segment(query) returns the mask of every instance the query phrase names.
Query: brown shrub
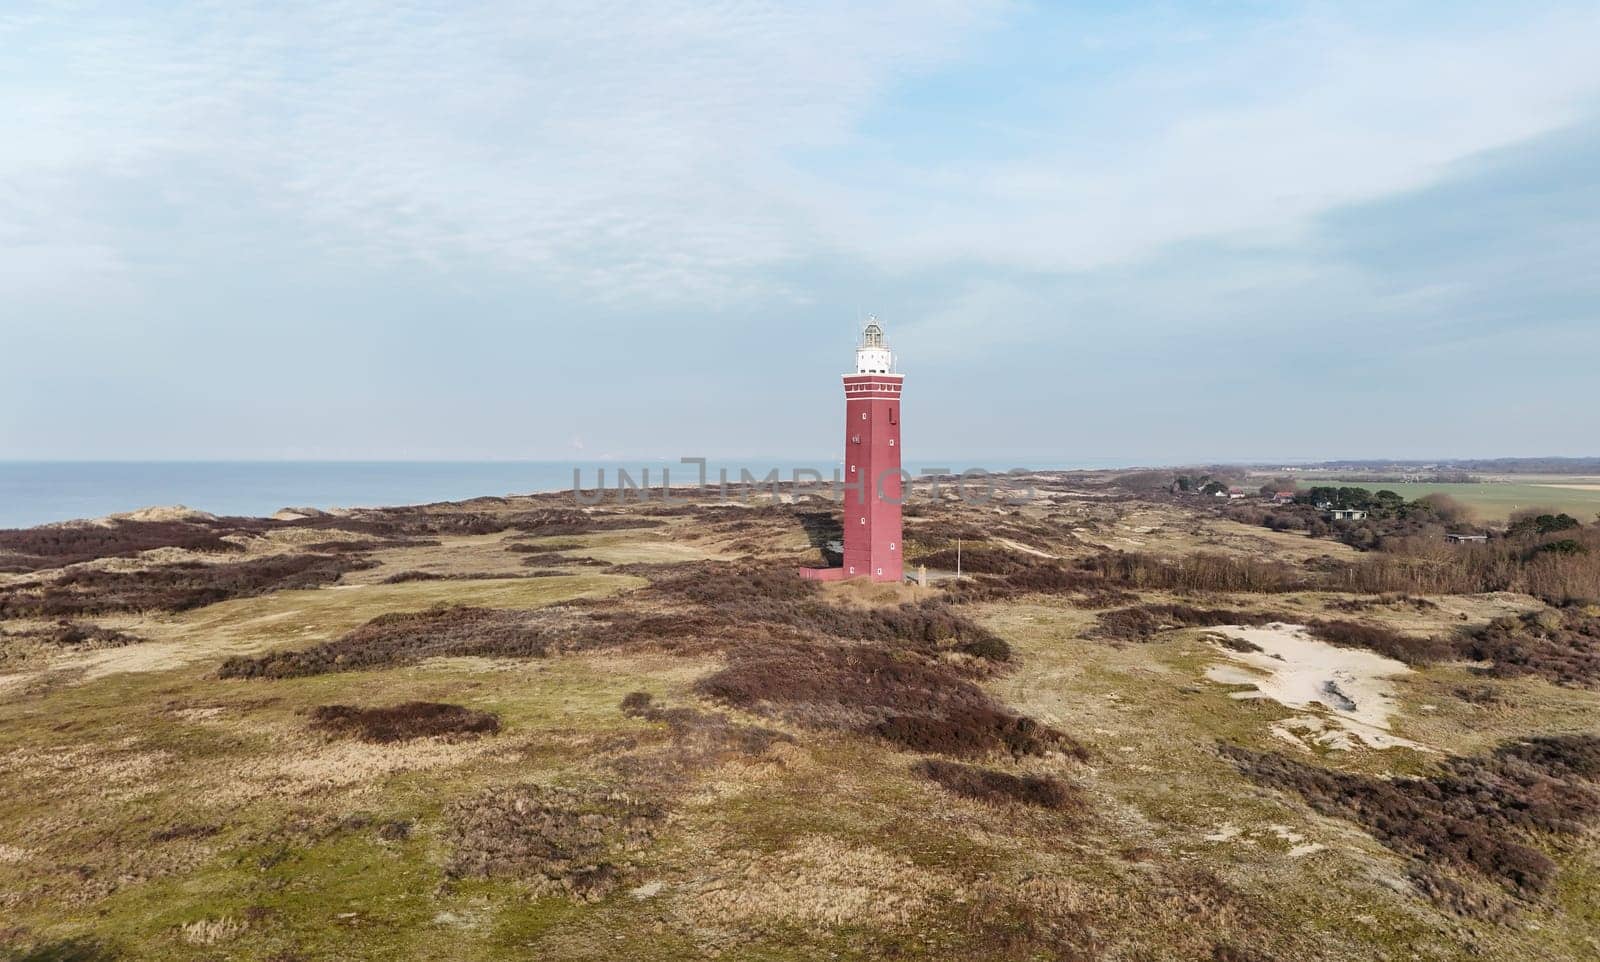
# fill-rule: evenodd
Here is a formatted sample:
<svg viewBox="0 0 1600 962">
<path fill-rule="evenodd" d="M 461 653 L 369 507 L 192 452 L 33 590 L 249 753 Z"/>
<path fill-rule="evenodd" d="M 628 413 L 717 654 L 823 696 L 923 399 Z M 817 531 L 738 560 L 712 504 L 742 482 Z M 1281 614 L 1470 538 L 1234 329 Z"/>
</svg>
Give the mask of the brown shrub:
<svg viewBox="0 0 1600 962">
<path fill-rule="evenodd" d="M 995 662 L 1008 660 L 1010 649 L 1002 639 L 956 612 L 949 604 L 935 598 L 891 608 L 863 608 L 828 605 L 820 599 L 820 588 L 789 567 L 755 567 L 740 564 L 708 563 L 679 567 L 658 578 L 648 590 L 650 595 L 707 606 L 735 626 L 765 625 L 788 630 L 787 634 L 810 638 L 821 637 L 890 643 L 927 651 L 950 649 Z"/>
<path fill-rule="evenodd" d="M 1237 652 L 1246 653 L 1253 653 L 1264 652 L 1262 646 L 1244 639 L 1223 636 L 1215 640 L 1224 647 Z"/>
<path fill-rule="evenodd" d="M 576 545 L 557 543 L 537 544 L 514 542 L 505 545 L 505 550 L 512 553 L 533 555 L 538 554 L 553 554 L 572 549 Z"/>
<path fill-rule="evenodd" d="M 1426 777 L 1382 779 L 1320 768 L 1278 755 L 1227 745 L 1220 750 L 1254 781 L 1297 792 L 1318 813 L 1355 820 L 1387 846 L 1432 864 L 1472 869 L 1526 898 L 1549 887 L 1556 864 L 1531 844 L 1539 833 L 1576 834 L 1600 818 L 1600 738 L 1584 734 L 1534 738 L 1504 745 L 1489 755 L 1449 759 L 1439 774 Z"/>
<path fill-rule="evenodd" d="M 791 571 L 723 565 L 653 573 L 658 580 L 637 598 L 659 604 L 642 612 L 633 598 L 525 610 L 437 607 L 426 611 L 383 615 L 337 639 L 305 649 L 230 658 L 221 666 L 221 677 L 283 678 L 414 663 L 424 658 L 446 656 L 541 657 L 552 652 L 639 646 L 678 651 L 700 651 L 754 638 L 828 638 L 873 642 L 930 655 L 955 651 L 995 666 L 1011 655 L 1004 641 L 937 600 L 885 609 L 832 606 L 815 597 L 816 587 Z"/>
<path fill-rule="evenodd" d="M 336 554 L 365 553 L 394 548 L 438 547 L 443 543 L 435 539 L 413 538 L 396 539 L 374 540 L 370 539 L 358 540 L 336 540 L 300 545 L 300 551 L 315 553 Z"/>
<path fill-rule="evenodd" d="M 1147 641 L 1158 633 L 1179 628 L 1230 625 L 1259 625 L 1292 622 L 1292 616 L 1280 613 L 1249 612 L 1232 609 L 1208 609 L 1179 604 L 1149 604 L 1105 612 L 1099 618 L 1093 637 L 1115 640 Z"/>
<path fill-rule="evenodd" d="M 150 833 L 150 840 L 155 843 L 162 843 L 179 840 L 208 838 L 219 834 L 222 830 L 220 826 L 211 824 L 187 823 L 180 823 Z"/>
<path fill-rule="evenodd" d="M 441 573 L 418 570 L 406 570 L 387 577 L 380 583 L 387 584 L 396 584 L 427 581 L 471 581 L 536 577 L 538 575 L 529 573 L 474 572 Z"/>
<path fill-rule="evenodd" d="M 1575 609 L 1556 612 L 1535 612 L 1520 616 L 1497 619 L 1485 627 L 1467 632 L 1455 640 L 1455 647 L 1460 657 L 1491 663 L 1488 672 L 1499 677 L 1537 676 L 1557 684 L 1573 687 L 1590 687 L 1600 680 L 1600 617 Z"/>
<path fill-rule="evenodd" d="M 555 652 L 600 649 L 628 645 L 699 649 L 727 625 L 721 621 L 693 613 L 642 614 L 629 609 L 612 610 L 576 603 L 539 609 L 496 609 L 439 605 L 423 611 L 384 614 L 334 640 L 305 649 L 276 651 L 257 656 L 234 656 L 224 661 L 218 672 L 221 678 L 288 678 L 413 664 L 427 658 L 460 656 L 538 658 Z"/>
<path fill-rule="evenodd" d="M 227 600 L 261 595 L 281 590 L 318 587 L 338 581 L 344 573 L 372 567 L 374 563 L 358 557 L 309 554 L 277 555 L 231 563 L 182 562 L 135 571 L 71 570 L 41 586 L 22 586 L 0 591 L 0 617 L 65 617 L 119 612 L 184 611 Z"/>
<path fill-rule="evenodd" d="M 659 520 L 627 515 L 592 514 L 575 508 L 559 508 L 499 512 L 475 510 L 456 504 L 438 504 L 363 510 L 342 517 L 309 519 L 294 523 L 301 526 L 332 527 L 383 537 L 410 537 L 432 535 L 478 535 L 495 534 L 510 530 L 543 536 L 574 535 L 613 530 L 653 528 L 665 523 Z"/>
<path fill-rule="evenodd" d="M 1434 539 L 1411 539 L 1398 542 L 1384 552 L 1357 562 L 1342 562 L 1326 565 L 1326 579 L 1335 588 L 1370 593 L 1461 594 L 1507 591 L 1527 593 L 1555 606 L 1600 603 L 1600 526 L 1592 525 L 1579 529 L 1563 529 L 1492 540 L 1483 544 L 1449 545 Z"/>
<path fill-rule="evenodd" d="M 390 706 L 366 708 L 344 705 L 317 706 L 311 710 L 312 728 L 340 736 L 352 736 L 371 743 L 388 743 L 426 737 L 496 734 L 500 729 L 499 717 L 493 713 L 474 710 L 450 704 L 413 701 Z"/>
<path fill-rule="evenodd" d="M 967 757 L 1003 752 L 1020 756 L 1059 750 L 1083 759 L 1088 752 L 1072 738 L 995 704 L 983 690 L 946 662 L 909 652 L 894 652 L 875 647 L 773 643 L 743 645 L 731 651 L 728 666 L 698 683 L 699 692 L 729 705 L 776 714 L 808 727 L 869 733 L 911 750 Z"/>
<path fill-rule="evenodd" d="M 1103 551 L 1067 566 L 1060 562 L 1027 557 L 1025 565 L 1007 568 L 1000 574 L 983 576 L 949 590 L 953 601 L 991 601 L 1031 594 L 1087 594 L 1093 607 L 1126 602 L 1125 589 L 1168 590 L 1183 592 L 1287 592 L 1316 586 L 1316 576 L 1279 562 L 1253 560 L 1208 553 L 1198 553 L 1170 558 L 1135 552 Z"/>
<path fill-rule="evenodd" d="M 232 552 L 241 551 L 241 546 L 222 540 L 229 535 L 241 532 L 238 526 L 221 519 L 214 522 L 157 522 L 121 521 L 104 524 L 79 524 L 6 530 L 0 530 L 0 571 L 35 571 L 107 557 L 129 557 L 148 550 L 170 547 L 196 551 Z"/>
<path fill-rule="evenodd" d="M 659 806 L 616 793 L 559 789 L 530 784 L 486 791 L 480 795 L 454 803 L 448 808 L 446 837 L 453 850 L 445 871 L 452 877 L 502 877 L 533 882 L 542 889 L 586 901 L 601 899 L 619 884 L 634 853 L 649 845 L 663 813 Z"/>
<path fill-rule="evenodd" d="M 1458 915 L 1498 923 L 1508 921 L 1516 913 L 1516 902 L 1505 895 L 1503 890 L 1485 890 L 1477 886 L 1465 884 L 1462 880 L 1451 876 L 1436 866 L 1423 864 L 1415 866 L 1407 875 L 1420 893 L 1442 907 Z"/>
<path fill-rule="evenodd" d="M 611 562 L 584 556 L 579 556 L 562 553 L 545 553 L 531 555 L 523 559 L 522 564 L 531 567 L 570 567 L 574 566 L 607 567 L 613 566 Z"/>
<path fill-rule="evenodd" d="M 237 656 L 225 660 L 218 673 L 223 678 L 285 678 L 414 663 L 428 657 L 492 652 L 530 657 L 546 655 L 552 642 L 549 631 L 533 617 L 537 613 L 443 605 L 420 612 L 383 614 L 335 640 L 308 649 L 271 652 L 257 657 Z"/>
<path fill-rule="evenodd" d="M 1328 608 L 1354 613 L 1371 611 L 1380 607 L 1411 608 L 1420 612 L 1436 611 L 1439 607 L 1436 603 L 1426 598 L 1403 594 L 1397 595 L 1380 595 L 1368 598 L 1334 599 L 1327 601 Z"/>
<path fill-rule="evenodd" d="M 1315 637 L 1336 645 L 1370 650 L 1413 666 L 1430 664 L 1453 658 L 1456 647 L 1446 639 L 1430 637 L 1417 638 L 1384 626 L 1343 620 L 1311 620 L 1307 626 Z"/>
<path fill-rule="evenodd" d="M 1314 587 L 1315 583 L 1307 574 L 1284 563 L 1199 552 L 1170 559 L 1142 553 L 1117 551 L 1100 553 L 1079 563 L 1081 568 L 1099 574 L 1105 582 L 1128 588 L 1224 592 L 1282 592 Z"/>
<path fill-rule="evenodd" d="M 1012 549 L 978 542 L 970 544 L 963 544 L 959 550 L 955 546 L 946 547 L 913 556 L 911 560 L 915 563 L 942 570 L 957 570 L 959 560 L 960 570 L 966 574 L 985 574 L 1008 575 L 1024 571 L 1036 565 L 1039 558 Z"/>
<path fill-rule="evenodd" d="M 644 750 L 626 754 L 616 760 L 613 766 L 635 785 L 642 784 L 662 789 L 673 788 L 701 771 L 719 766 L 736 759 L 760 756 L 777 743 L 793 743 L 792 737 L 782 732 L 758 726 L 736 723 L 723 714 L 687 708 L 667 708 L 656 705 L 651 695 L 644 692 L 634 692 L 624 697 L 620 707 L 624 715 L 665 725 L 669 743 L 660 751 Z"/>
<path fill-rule="evenodd" d="M 120 647 L 141 642 L 142 638 L 117 630 L 91 624 L 66 620 L 61 620 L 47 628 L 26 630 L 12 633 L 13 637 L 22 637 L 52 645 L 75 648 L 96 649 Z M 0 638 L 6 634 L 0 631 Z"/>
<path fill-rule="evenodd" d="M 814 599 L 821 593 L 818 585 L 801 577 L 793 568 L 785 566 L 756 566 L 745 563 L 707 562 L 672 566 L 653 580 L 648 592 L 656 596 L 715 606 L 766 604 Z"/>
<path fill-rule="evenodd" d="M 1082 812 L 1086 806 L 1081 791 L 1065 782 L 1050 776 L 1016 775 L 966 764 L 926 758 L 916 765 L 915 770 L 954 794 L 996 804 L 1019 803 L 1056 810 Z"/>
</svg>

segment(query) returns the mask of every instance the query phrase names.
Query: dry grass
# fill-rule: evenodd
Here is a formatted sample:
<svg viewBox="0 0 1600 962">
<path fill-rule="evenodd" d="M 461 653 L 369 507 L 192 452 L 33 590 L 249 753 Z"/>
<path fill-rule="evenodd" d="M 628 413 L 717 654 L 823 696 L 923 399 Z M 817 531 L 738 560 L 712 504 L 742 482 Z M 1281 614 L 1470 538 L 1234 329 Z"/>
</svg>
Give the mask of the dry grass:
<svg viewBox="0 0 1600 962">
<path fill-rule="evenodd" d="M 184 942 L 198 946 L 211 946 L 232 941 L 245 933 L 249 927 L 246 923 L 231 917 L 223 917 L 192 922 L 182 926 L 180 934 Z"/>
<path fill-rule="evenodd" d="M 447 815 L 448 839 L 453 851 L 446 869 L 451 876 L 512 878 L 533 884 L 540 893 L 560 893 L 582 900 L 598 900 L 617 886 L 624 877 L 630 860 L 649 844 L 663 815 L 659 806 L 614 791 L 561 789 L 529 784 L 493 789 L 452 805 Z"/>
<path fill-rule="evenodd" d="M 686 898 L 685 910 L 694 925 L 718 928 L 736 926 L 756 931 L 781 931 L 784 926 L 798 926 L 816 931 L 841 926 L 868 926 L 891 930 L 906 930 L 928 911 L 936 894 L 954 891 L 954 882 L 915 866 L 909 859 L 844 839 L 814 835 L 801 838 L 782 851 L 771 853 L 737 852 L 724 857 L 713 873 L 717 881 L 699 884 Z"/>
<path fill-rule="evenodd" d="M 1332 960 L 1375 957 L 1585 959 L 1595 885 L 1592 835 L 1513 826 L 1504 833 L 1557 865 L 1536 898 L 1517 897 L 1473 868 L 1382 846 L 1348 819 L 1332 820 L 1250 783 L 1214 750 L 1218 740 L 1264 749 L 1286 713 L 1273 703 L 1238 701 L 1201 678 L 1218 653 L 1194 632 L 1160 632 L 1199 619 L 1286 616 L 1365 647 L 1475 633 L 1493 617 L 1536 607 L 1527 597 L 1333 595 L 1322 553 L 1348 561 L 1350 549 L 1082 487 L 1071 480 L 1043 488 L 1037 505 L 1001 514 L 941 505 L 907 524 L 929 553 L 952 530 L 987 538 L 1010 570 L 948 588 L 796 583 L 833 516 L 816 508 L 635 508 L 563 516 L 535 497 L 367 514 L 256 534 L 224 564 L 292 551 L 379 561 L 327 588 L 273 592 L 177 614 L 127 615 L 95 622 L 147 641 L 119 648 L 29 641 L 29 659 L 61 677 L 0 705 L 0 955 L 45 937 L 97 936 L 148 958 L 490 958 L 519 953 L 565 958 L 880 958 Z M 1497 756 L 1488 746 L 1538 730 L 1584 729 L 1600 706 L 1586 689 L 1423 659 L 1395 690 L 1397 731 L 1482 764 L 1466 770 L 1408 750 L 1340 753 L 1339 772 L 1398 788 L 1432 818 L 1434 779 L 1457 779 L 1448 810 L 1522 797 L 1573 815 L 1557 785 L 1585 783 L 1585 756 Z M 357 718 L 411 701 L 493 710 L 501 735 L 363 741 Z M 618 562 L 605 572 L 525 578 L 521 558 L 556 555 Z M 216 680 L 216 667 L 230 655 L 288 667 L 272 684 Z M 1584 635 L 1565 620 L 1511 629 L 1565 658 Z M 1146 609 L 1115 631 L 1148 643 L 1112 646 L 1090 638 L 1099 610 Z M 194 559 L 173 547 L 92 565 L 130 573 Z M 209 947 L 186 943 L 183 927 L 235 920 L 250 927 Z M 317 706 L 361 706 L 334 712 L 349 738 L 307 727 Z M 1260 591 L 1278 561 L 1305 583 L 1292 591 Z M 1202 554 L 1248 560 L 1212 568 L 1180 561 Z M 1509 903 L 1539 927 L 1494 921 Z M 8 589 L 57 577 L 43 572 L 2 581 Z M 1239 827 L 1232 841 L 1207 841 L 1224 821 Z M 684 559 L 749 554 L 736 566 Z M 665 524 L 623 528 L 633 511 Z M 507 551 L 509 538 L 550 551 Z M 377 584 L 409 570 L 427 578 Z"/>
</svg>

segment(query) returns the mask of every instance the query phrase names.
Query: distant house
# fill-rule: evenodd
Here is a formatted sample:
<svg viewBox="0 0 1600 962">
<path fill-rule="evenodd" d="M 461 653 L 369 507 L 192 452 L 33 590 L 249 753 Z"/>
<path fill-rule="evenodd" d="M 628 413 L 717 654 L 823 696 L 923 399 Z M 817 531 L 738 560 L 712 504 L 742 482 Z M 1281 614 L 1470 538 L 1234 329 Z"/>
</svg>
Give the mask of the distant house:
<svg viewBox="0 0 1600 962">
<path fill-rule="evenodd" d="M 1324 517 L 1331 521 L 1358 521 L 1366 519 L 1368 512 L 1362 509 L 1346 508 L 1329 508 Z"/>
<path fill-rule="evenodd" d="M 1446 542 L 1459 544 L 1468 543 L 1486 543 L 1489 536 L 1485 533 L 1467 534 L 1447 533 L 1445 536 Z"/>
<path fill-rule="evenodd" d="M 1286 491 L 1278 491 L 1273 494 L 1272 499 L 1272 503 L 1279 505 L 1293 503 L 1297 493 L 1291 489 Z"/>
<path fill-rule="evenodd" d="M 1243 488 L 1239 487 L 1229 487 L 1226 493 L 1227 498 L 1231 500 L 1244 498 L 1246 494 Z"/>
</svg>

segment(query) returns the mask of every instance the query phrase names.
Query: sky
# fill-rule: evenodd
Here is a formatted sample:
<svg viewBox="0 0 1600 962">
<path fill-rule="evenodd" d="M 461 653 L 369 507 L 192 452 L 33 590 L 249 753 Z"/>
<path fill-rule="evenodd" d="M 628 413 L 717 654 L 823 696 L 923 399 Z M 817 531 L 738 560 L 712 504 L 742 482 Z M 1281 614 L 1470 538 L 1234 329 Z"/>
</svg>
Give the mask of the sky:
<svg viewBox="0 0 1600 962">
<path fill-rule="evenodd" d="M 0 459 L 462 459 L 833 458 L 856 329 L 869 311 L 883 322 L 905 375 L 905 455 L 915 461 L 1161 464 L 1245 460 L 1600 455 L 1600 5 L 1589 3 L 1092 3 L 961 0 L 518 2 L 367 0 L 183 2 L 8 0 L 0 23 Z"/>
</svg>

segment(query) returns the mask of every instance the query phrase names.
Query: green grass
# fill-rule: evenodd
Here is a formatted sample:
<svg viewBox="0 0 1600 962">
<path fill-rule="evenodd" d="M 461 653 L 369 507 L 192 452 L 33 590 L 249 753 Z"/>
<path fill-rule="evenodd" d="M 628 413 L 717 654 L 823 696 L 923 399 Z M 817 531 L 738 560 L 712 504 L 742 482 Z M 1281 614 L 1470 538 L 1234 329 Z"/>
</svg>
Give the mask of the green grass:
<svg viewBox="0 0 1600 962">
<path fill-rule="evenodd" d="M 1301 486 L 1340 485 L 1362 487 L 1371 490 L 1390 490 L 1410 500 L 1433 494 L 1449 495 L 1467 505 L 1485 522 L 1505 521 L 1514 512 L 1532 508 L 1545 508 L 1568 513 L 1584 522 L 1592 522 L 1600 511 L 1600 490 L 1590 491 L 1574 490 L 1538 484 L 1488 482 L 1476 483 L 1377 482 L 1368 480 L 1306 478 L 1301 480 Z"/>
<path fill-rule="evenodd" d="M 313 645 L 382 613 L 446 602 L 518 608 L 627 590 L 643 581 L 588 571 L 556 578 L 404 583 L 281 593 L 143 621 L 148 643 L 114 651 L 124 662 L 0 704 L 0 905 L 0 959 L 7 960 L 6 927 L 27 928 L 26 943 L 93 936 L 120 948 L 126 960 L 579 959 L 1039 958 L 1077 925 L 1090 927 L 1110 958 L 1207 958 L 1222 941 L 1305 962 L 1350 958 L 1458 960 L 1507 957 L 1590 958 L 1600 880 L 1594 839 L 1565 843 L 1558 889 L 1519 924 L 1496 928 L 1451 918 L 1402 888 L 1407 862 L 1346 821 L 1316 817 L 1297 799 L 1247 783 L 1215 749 L 1219 741 L 1292 752 L 1270 727 L 1297 712 L 1263 700 L 1237 701 L 1203 674 L 1220 656 L 1194 632 L 1173 632 L 1147 644 L 1117 645 L 1086 638 L 1096 615 L 1059 602 L 1017 600 L 969 609 L 1015 647 L 1017 664 L 983 682 L 1003 702 L 1086 742 L 1092 760 L 987 758 L 990 767 L 1060 777 L 1084 790 L 1083 813 L 992 807 L 949 795 L 915 772 L 916 757 L 868 737 L 788 728 L 797 740 L 755 766 L 691 772 L 677 789 L 655 787 L 620 762 L 664 760 L 679 749 L 664 725 L 623 716 L 617 705 L 628 691 L 647 690 L 666 706 L 698 706 L 693 687 L 718 658 L 620 650 L 531 660 L 465 658 L 277 681 L 215 679 L 216 665 L 228 654 Z M 623 887 L 595 904 L 542 895 L 519 881 L 448 878 L 448 813 L 454 800 L 523 783 L 637 789 L 668 810 Z M 1436 666 L 1406 677 L 1397 693 L 1407 734 L 1449 755 L 1529 731 L 1591 727 L 1598 696 L 1530 681 L 1494 683 L 1512 697 L 1492 713 L 1455 699 L 1453 689 L 1478 682 L 1460 666 Z M 453 749 L 431 744 L 356 748 L 307 730 L 306 710 L 321 703 L 378 704 L 415 697 L 498 712 L 503 733 Z M 868 908 L 897 893 L 898 872 L 928 880 L 927 899 L 905 923 L 803 922 L 804 912 L 865 894 Z M 1415 752 L 1318 752 L 1316 763 L 1375 774 L 1411 773 L 1436 761 Z M 671 541 L 609 533 L 584 545 L 635 560 L 672 556 Z M 763 900 L 751 919 L 723 918 L 696 899 L 715 891 Z M 184 926 L 227 919 L 249 928 L 214 945 L 194 944 Z M 873 853 L 867 862 L 794 862 L 802 852 Z M 1296 858 L 1276 825 L 1328 848 Z M 215 835 L 155 841 L 163 828 L 214 825 Z M 392 818 L 413 824 L 407 839 L 380 838 L 375 826 Z M 649 880 L 663 885 L 650 899 L 630 897 L 628 888 Z M 841 875 L 838 864 L 888 867 Z M 1318 599 L 1284 602 L 1318 612 Z M 1226 885 L 1208 895 L 1210 873 Z"/>
</svg>

